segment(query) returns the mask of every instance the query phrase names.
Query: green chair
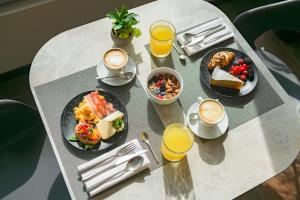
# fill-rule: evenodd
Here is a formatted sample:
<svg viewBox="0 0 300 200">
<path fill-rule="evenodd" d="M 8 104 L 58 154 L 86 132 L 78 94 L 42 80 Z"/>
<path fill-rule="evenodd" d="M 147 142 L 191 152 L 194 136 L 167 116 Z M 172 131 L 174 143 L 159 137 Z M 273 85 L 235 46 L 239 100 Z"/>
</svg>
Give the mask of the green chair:
<svg viewBox="0 0 300 200">
<path fill-rule="evenodd" d="M 0 199 L 9 200 L 27 200 L 56 199 L 70 199 L 68 191 L 59 169 L 59 167 L 55 157 L 40 117 L 37 111 L 19 102 L 11 100 L 0 100 L 0 125 L 1 129 L 0 134 L 0 178 L 1 182 L 0 193 Z"/>
</svg>

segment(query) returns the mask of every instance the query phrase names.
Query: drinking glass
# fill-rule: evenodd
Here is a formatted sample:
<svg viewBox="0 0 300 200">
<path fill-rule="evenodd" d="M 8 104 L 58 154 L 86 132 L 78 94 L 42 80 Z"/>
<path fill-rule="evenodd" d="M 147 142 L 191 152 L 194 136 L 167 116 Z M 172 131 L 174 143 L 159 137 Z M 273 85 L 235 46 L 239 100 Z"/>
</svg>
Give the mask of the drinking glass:
<svg viewBox="0 0 300 200">
<path fill-rule="evenodd" d="M 176 123 L 168 126 L 164 131 L 162 141 L 161 150 L 162 154 L 167 160 L 172 161 L 178 161 L 182 159 L 191 148 L 194 142 L 194 137 L 190 130 L 185 126 L 182 124 Z"/>
<path fill-rule="evenodd" d="M 150 27 L 150 51 L 152 55 L 159 58 L 163 58 L 169 55 L 171 51 L 172 47 L 172 45 L 176 32 L 174 25 L 167 21 L 158 21 L 153 23 Z"/>
</svg>

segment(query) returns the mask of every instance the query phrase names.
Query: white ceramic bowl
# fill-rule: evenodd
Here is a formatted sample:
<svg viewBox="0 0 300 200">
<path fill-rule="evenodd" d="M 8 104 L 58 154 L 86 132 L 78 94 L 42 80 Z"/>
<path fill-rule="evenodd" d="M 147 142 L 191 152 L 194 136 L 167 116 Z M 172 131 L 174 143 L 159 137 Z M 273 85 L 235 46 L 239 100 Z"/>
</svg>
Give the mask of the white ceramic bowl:
<svg viewBox="0 0 300 200">
<path fill-rule="evenodd" d="M 151 71 L 147 78 L 147 92 L 148 96 L 151 101 L 161 105 L 166 105 L 170 104 L 174 102 L 178 99 L 182 92 L 183 86 L 183 80 L 179 73 L 175 70 L 171 68 L 165 67 L 160 67 Z M 178 94 L 174 97 L 169 99 L 160 99 L 156 97 L 149 91 L 148 84 L 149 80 L 156 75 L 162 74 L 164 73 L 174 75 L 179 82 L 180 84 L 180 90 Z"/>
</svg>

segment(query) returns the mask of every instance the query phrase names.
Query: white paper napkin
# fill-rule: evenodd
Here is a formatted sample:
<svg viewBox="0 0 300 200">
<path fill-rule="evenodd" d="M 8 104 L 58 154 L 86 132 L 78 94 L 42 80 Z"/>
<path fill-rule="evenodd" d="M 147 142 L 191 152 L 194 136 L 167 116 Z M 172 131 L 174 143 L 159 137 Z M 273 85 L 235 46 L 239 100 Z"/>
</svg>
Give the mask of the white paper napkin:
<svg viewBox="0 0 300 200">
<path fill-rule="evenodd" d="M 195 44 L 195 45 L 183 48 L 187 55 L 190 56 L 202 50 L 233 37 L 234 37 L 234 34 L 229 26 L 225 24 L 225 23 L 221 18 L 217 18 L 216 20 L 211 21 L 207 23 L 204 23 L 194 28 L 188 30 L 184 32 L 177 35 L 177 39 L 180 44 L 183 45 L 187 43 L 183 36 L 184 33 L 187 32 L 193 33 L 197 33 L 201 31 L 205 30 L 218 25 L 221 24 L 225 25 L 225 29 L 222 30 L 214 34 L 207 37 L 204 41 L 209 41 L 214 38 L 218 37 L 224 34 L 229 32 L 229 34 L 215 41 L 211 42 L 203 47 L 198 46 L 200 45 Z"/>
<path fill-rule="evenodd" d="M 145 153 L 144 153 L 139 156 L 142 156 L 144 160 L 142 166 L 138 169 L 134 171 L 127 171 L 127 172 L 113 178 L 104 183 L 99 186 L 88 192 L 88 194 L 92 197 L 106 189 L 130 177 L 149 167 L 150 162 Z M 101 174 L 92 179 L 89 180 L 85 182 L 85 186 L 89 186 L 90 187 L 96 185 L 100 182 L 102 182 L 112 175 L 117 173 L 120 172 L 126 168 L 127 162 L 125 162 L 116 167 Z M 142 151 L 140 150 L 144 150 L 136 138 L 134 140 L 122 145 L 103 155 L 98 157 L 79 166 L 78 165 L 78 169 L 82 169 L 82 166 L 88 166 L 88 164 L 92 164 L 96 162 L 97 161 L 99 161 L 116 154 L 118 150 L 122 148 L 130 143 L 134 143 L 136 147 L 134 151 L 131 153 Z"/>
</svg>

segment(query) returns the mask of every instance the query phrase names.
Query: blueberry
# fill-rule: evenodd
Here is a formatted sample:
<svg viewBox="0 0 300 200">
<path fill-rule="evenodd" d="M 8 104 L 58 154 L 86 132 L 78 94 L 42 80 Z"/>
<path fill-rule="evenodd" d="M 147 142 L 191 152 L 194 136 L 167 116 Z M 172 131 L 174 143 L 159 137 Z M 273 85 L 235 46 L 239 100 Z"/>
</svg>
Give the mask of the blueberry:
<svg viewBox="0 0 300 200">
<path fill-rule="evenodd" d="M 166 94 L 166 92 L 161 92 L 161 94 L 160 92 L 161 96 L 165 96 Z"/>
<path fill-rule="evenodd" d="M 245 57 L 244 60 L 244 62 L 248 65 L 252 63 L 251 59 L 249 57 Z"/>
<path fill-rule="evenodd" d="M 161 93 L 162 92 L 165 92 L 166 90 L 165 84 L 164 86 L 163 84 L 160 88 Z"/>
<path fill-rule="evenodd" d="M 159 94 L 160 92 L 159 88 L 155 88 L 154 90 L 155 94 Z"/>
<path fill-rule="evenodd" d="M 248 71 L 248 79 L 251 81 L 255 80 L 254 79 L 254 72 L 252 68 L 249 68 Z"/>
</svg>

